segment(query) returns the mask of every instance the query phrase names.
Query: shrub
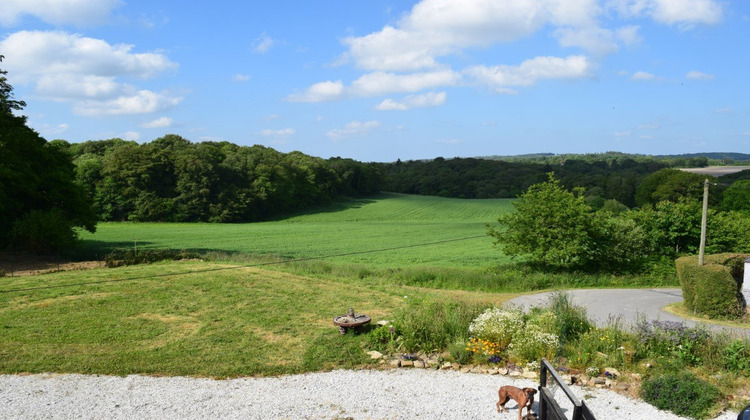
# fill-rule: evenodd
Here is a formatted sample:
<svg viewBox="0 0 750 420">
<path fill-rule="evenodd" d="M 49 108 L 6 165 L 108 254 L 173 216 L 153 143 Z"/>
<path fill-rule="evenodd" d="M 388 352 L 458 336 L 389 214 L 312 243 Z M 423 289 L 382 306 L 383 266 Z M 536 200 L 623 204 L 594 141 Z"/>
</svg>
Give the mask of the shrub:
<svg viewBox="0 0 750 420">
<path fill-rule="evenodd" d="M 403 340 L 403 350 L 411 352 L 416 351 L 423 351 L 430 352 L 446 348 L 455 341 L 468 339 L 468 326 L 481 310 L 480 306 L 463 303 L 449 303 L 409 300 L 407 305 L 395 313 L 393 322 L 395 329 Z"/>
<path fill-rule="evenodd" d="M 750 373 L 750 344 L 745 340 L 738 339 L 731 342 L 724 350 L 723 355 L 724 368 L 731 372 L 738 373 Z"/>
<path fill-rule="evenodd" d="M 573 305 L 568 294 L 560 292 L 554 294 L 550 297 L 549 304 L 550 310 L 556 315 L 554 326 L 556 331 L 551 331 L 558 336 L 561 344 L 562 345 L 576 340 L 583 334 L 589 331 L 594 327 L 587 317 L 585 308 Z"/>
<path fill-rule="evenodd" d="M 662 410 L 668 410 L 678 415 L 699 419 L 708 418 L 710 410 L 721 398 L 721 393 L 716 387 L 698 378 L 690 372 L 673 372 L 644 380 L 642 384 L 641 393 L 642 398 L 647 402 Z"/>
<path fill-rule="evenodd" d="M 695 257 L 691 256 L 679 258 L 675 262 L 683 294 L 683 298 L 686 308 L 696 313 L 702 314 L 712 318 L 739 318 L 743 313 L 742 297 L 740 293 L 734 261 L 740 259 L 740 256 L 729 254 L 718 254 L 707 257 L 704 266 L 699 266 Z"/>
<path fill-rule="evenodd" d="M 15 221 L 11 229 L 10 235 L 11 247 L 31 253 L 42 254 L 69 250 L 76 244 L 77 234 L 71 226 L 71 222 L 67 219 L 61 210 L 54 209 L 45 211 L 41 210 L 32 210 L 25 214 L 22 218 Z"/>
<path fill-rule="evenodd" d="M 198 253 L 183 250 L 160 249 L 162 250 L 144 250 L 140 251 L 132 250 L 116 250 L 105 256 L 105 265 L 110 268 L 131 265 L 141 264 L 169 260 L 175 260 L 195 258 L 200 258 Z"/>
<path fill-rule="evenodd" d="M 541 360 L 543 358 L 552 359 L 555 355 L 559 346 L 559 341 L 557 336 L 553 334 L 543 332 L 539 326 L 532 324 L 527 324 L 522 334 L 517 334 L 507 348 L 510 359 L 520 364 Z"/>
<path fill-rule="evenodd" d="M 689 365 L 695 365 L 701 361 L 701 349 L 709 339 L 709 334 L 702 328 L 689 328 L 683 322 L 663 321 L 657 321 L 647 322 L 641 318 L 636 324 L 635 330 L 640 346 L 638 350 L 642 357 L 650 356 L 654 357 L 675 356 L 681 361 Z"/>
<path fill-rule="evenodd" d="M 403 339 L 398 335 L 393 325 L 382 325 L 370 332 L 368 336 L 368 342 L 370 347 L 381 352 L 392 354 L 401 350 L 402 343 Z"/>
<path fill-rule="evenodd" d="M 502 310 L 496 307 L 487 309 L 480 315 L 472 321 L 469 327 L 469 331 L 472 337 L 496 343 L 501 349 L 505 349 L 523 329 L 524 323 L 524 314 L 519 310 Z"/>
<path fill-rule="evenodd" d="M 467 345 L 462 340 L 458 340 L 448 346 L 448 351 L 455 362 L 461 364 L 467 364 L 472 360 L 473 354 L 471 350 L 467 348 Z"/>
</svg>

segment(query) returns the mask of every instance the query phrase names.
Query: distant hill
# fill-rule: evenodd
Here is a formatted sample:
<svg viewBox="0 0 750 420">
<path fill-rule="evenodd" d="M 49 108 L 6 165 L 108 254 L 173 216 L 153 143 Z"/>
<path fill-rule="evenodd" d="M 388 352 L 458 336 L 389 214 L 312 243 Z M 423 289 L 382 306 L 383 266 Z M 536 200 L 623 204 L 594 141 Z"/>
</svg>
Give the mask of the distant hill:
<svg viewBox="0 0 750 420">
<path fill-rule="evenodd" d="M 654 155 L 655 158 L 689 158 L 704 157 L 709 159 L 720 160 L 745 161 L 750 160 L 750 154 L 743 153 L 725 152 L 706 152 L 704 153 L 693 153 L 689 154 L 669 155 Z"/>
<path fill-rule="evenodd" d="M 511 162 L 531 162 L 552 164 L 557 163 L 562 163 L 568 160 L 581 160 L 589 162 L 600 161 L 609 161 L 631 159 L 640 162 L 656 160 L 656 161 L 669 162 L 669 166 L 683 167 L 750 163 L 750 154 L 731 152 L 711 152 L 665 155 L 632 154 L 612 151 L 601 153 L 571 154 L 540 153 L 513 155 L 494 155 L 478 157 L 479 159 L 496 160 Z"/>
</svg>

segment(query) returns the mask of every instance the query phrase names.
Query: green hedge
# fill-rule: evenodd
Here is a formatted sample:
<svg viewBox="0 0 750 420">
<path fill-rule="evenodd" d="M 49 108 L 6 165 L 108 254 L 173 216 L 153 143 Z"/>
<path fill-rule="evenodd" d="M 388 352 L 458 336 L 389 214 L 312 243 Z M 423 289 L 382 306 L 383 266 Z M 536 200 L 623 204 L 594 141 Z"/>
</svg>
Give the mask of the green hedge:
<svg viewBox="0 0 750 420">
<path fill-rule="evenodd" d="M 738 318 L 742 316 L 744 311 L 740 289 L 742 279 L 744 260 L 748 255 L 724 253 L 704 256 L 704 266 L 698 266 L 698 256 L 685 256 L 676 260 L 676 267 L 682 290 L 685 307 L 695 313 L 705 315 L 711 318 Z"/>
</svg>

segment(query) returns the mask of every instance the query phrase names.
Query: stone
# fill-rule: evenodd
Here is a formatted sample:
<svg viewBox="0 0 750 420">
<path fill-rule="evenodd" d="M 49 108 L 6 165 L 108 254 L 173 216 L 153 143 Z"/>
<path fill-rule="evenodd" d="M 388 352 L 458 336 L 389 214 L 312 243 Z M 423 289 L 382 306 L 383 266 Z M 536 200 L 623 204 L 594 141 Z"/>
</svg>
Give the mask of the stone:
<svg viewBox="0 0 750 420">
<path fill-rule="evenodd" d="M 385 326 L 391 324 L 391 321 L 387 320 L 381 320 L 377 321 L 377 324 L 381 326 Z"/>
<path fill-rule="evenodd" d="M 408 360 L 402 360 L 400 366 L 403 367 L 413 367 L 414 365 L 414 361 Z"/>
<path fill-rule="evenodd" d="M 461 373 L 469 373 L 471 371 L 471 367 L 463 367 L 459 369 Z"/>
<path fill-rule="evenodd" d="M 521 377 L 522 373 L 522 372 L 515 370 L 513 370 L 509 372 L 508 375 L 512 377 Z"/>
<path fill-rule="evenodd" d="M 426 366 L 425 362 L 421 360 L 417 360 L 413 362 L 413 366 L 416 368 L 425 368 Z"/>
<path fill-rule="evenodd" d="M 611 387 L 613 383 L 613 381 L 609 379 L 605 379 L 605 386 L 607 387 Z"/>
<path fill-rule="evenodd" d="M 488 374 L 493 375 L 497 375 L 499 373 L 498 369 L 488 369 L 487 372 Z"/>
<path fill-rule="evenodd" d="M 441 369 L 452 369 L 452 367 L 453 367 L 451 362 L 446 362 L 442 364 Z"/>
<path fill-rule="evenodd" d="M 369 357 L 374 360 L 381 359 L 383 356 L 383 354 L 377 351 L 373 351 L 375 350 L 371 351 L 368 351 L 367 354 L 371 356 Z"/>
<path fill-rule="evenodd" d="M 498 374 L 503 375 L 508 375 L 509 371 L 507 368 L 503 367 L 499 368 L 498 369 Z"/>
<path fill-rule="evenodd" d="M 538 375 L 537 374 L 535 371 L 529 371 L 527 370 L 522 372 L 521 377 L 525 378 L 526 379 L 536 379 Z"/>
<path fill-rule="evenodd" d="M 401 360 L 397 359 L 395 359 L 390 361 L 390 365 L 394 367 L 400 367 L 401 365 Z"/>
<path fill-rule="evenodd" d="M 563 379 L 564 384 L 569 385 L 573 385 L 575 382 L 575 380 L 573 376 L 569 375 L 561 375 L 562 381 Z"/>
<path fill-rule="evenodd" d="M 609 373 L 611 375 L 615 375 L 613 376 L 618 377 L 620 376 L 620 372 L 616 369 L 611 367 L 604 367 L 605 375 L 607 374 L 605 373 Z"/>
<path fill-rule="evenodd" d="M 593 378 L 592 380 L 595 385 L 605 385 L 606 383 L 606 379 L 601 377 L 595 377 L 597 378 Z"/>
</svg>

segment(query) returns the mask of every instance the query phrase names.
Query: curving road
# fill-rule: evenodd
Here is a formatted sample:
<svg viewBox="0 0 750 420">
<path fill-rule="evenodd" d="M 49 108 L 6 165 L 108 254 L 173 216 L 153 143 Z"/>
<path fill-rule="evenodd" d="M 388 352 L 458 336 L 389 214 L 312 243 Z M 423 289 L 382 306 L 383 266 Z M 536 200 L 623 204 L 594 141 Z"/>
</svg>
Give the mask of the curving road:
<svg viewBox="0 0 750 420">
<path fill-rule="evenodd" d="M 643 316 L 648 320 L 675 321 L 682 322 L 690 326 L 703 325 L 712 330 L 723 330 L 733 334 L 746 336 L 750 339 L 750 328 L 732 328 L 698 322 L 682 318 L 667 312 L 662 309 L 669 304 L 682 301 L 682 290 L 677 288 L 653 288 L 651 289 L 590 289 L 570 290 L 566 291 L 574 304 L 586 308 L 589 318 L 600 326 L 606 325 L 610 317 L 620 317 L 625 324 L 634 324 L 639 316 Z M 515 305 L 526 310 L 531 307 L 538 306 L 545 306 L 554 291 L 521 296 L 508 301 L 505 305 Z"/>
</svg>

